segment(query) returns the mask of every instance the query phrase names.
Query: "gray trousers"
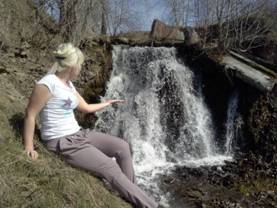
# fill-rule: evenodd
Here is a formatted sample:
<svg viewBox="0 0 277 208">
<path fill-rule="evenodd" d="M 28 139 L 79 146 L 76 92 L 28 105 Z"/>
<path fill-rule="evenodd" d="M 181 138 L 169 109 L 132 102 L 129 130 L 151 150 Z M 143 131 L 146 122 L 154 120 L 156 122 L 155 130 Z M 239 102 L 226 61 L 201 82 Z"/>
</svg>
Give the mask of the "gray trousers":
<svg viewBox="0 0 277 208">
<path fill-rule="evenodd" d="M 89 171 L 95 175 L 106 179 L 112 186 L 116 190 L 120 193 L 123 198 L 132 203 L 135 207 L 142 208 L 156 208 L 158 205 L 143 192 L 134 182 L 134 172 L 129 144 L 122 139 L 109 135 L 87 129 L 83 129 L 74 134 L 56 139 L 49 140 L 44 142 L 48 150 L 52 151 L 63 156 L 68 163 L 72 165 Z M 116 162 L 111 158 L 115 156 Z"/>
</svg>

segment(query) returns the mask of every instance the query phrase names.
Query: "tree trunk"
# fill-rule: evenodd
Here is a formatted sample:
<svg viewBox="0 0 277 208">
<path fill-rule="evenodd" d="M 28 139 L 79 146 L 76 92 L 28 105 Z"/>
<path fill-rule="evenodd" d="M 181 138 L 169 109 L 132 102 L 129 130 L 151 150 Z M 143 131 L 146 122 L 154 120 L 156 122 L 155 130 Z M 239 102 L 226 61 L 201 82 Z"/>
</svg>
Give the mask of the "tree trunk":
<svg viewBox="0 0 277 208">
<path fill-rule="evenodd" d="M 105 31 L 105 22 L 103 27 L 103 22 L 102 18 L 106 18 L 102 16 L 103 12 L 103 3 L 107 0 L 72 0 L 68 1 L 64 0 L 60 0 L 60 10 L 61 14 L 60 17 L 60 21 L 61 33 L 67 42 L 68 41 L 72 42 L 77 45 L 78 45 L 81 40 L 85 38 L 91 37 L 95 35 Z"/>
</svg>

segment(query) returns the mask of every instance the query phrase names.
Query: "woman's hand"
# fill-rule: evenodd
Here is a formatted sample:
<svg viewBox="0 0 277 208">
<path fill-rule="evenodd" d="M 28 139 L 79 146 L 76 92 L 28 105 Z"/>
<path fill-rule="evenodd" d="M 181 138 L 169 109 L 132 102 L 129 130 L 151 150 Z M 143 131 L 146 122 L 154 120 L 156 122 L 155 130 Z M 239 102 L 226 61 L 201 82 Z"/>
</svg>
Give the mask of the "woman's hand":
<svg viewBox="0 0 277 208">
<path fill-rule="evenodd" d="M 116 99 L 114 100 L 107 100 L 106 102 L 110 104 L 117 103 L 122 103 L 126 101 L 124 100 L 120 100 Z"/>
<path fill-rule="evenodd" d="M 36 160 L 38 158 L 38 154 L 37 151 L 36 151 L 32 148 L 25 148 L 25 153 L 26 151 L 27 156 L 33 160 Z"/>
<path fill-rule="evenodd" d="M 77 108 L 80 111 L 84 113 L 93 113 L 97 111 L 101 110 L 106 107 L 114 103 L 121 103 L 126 101 L 124 100 L 115 99 L 111 100 L 107 100 L 103 102 L 99 103 L 92 104 L 88 104 L 82 96 L 76 91 L 75 93 L 78 98 L 79 102 L 79 104 Z"/>
</svg>

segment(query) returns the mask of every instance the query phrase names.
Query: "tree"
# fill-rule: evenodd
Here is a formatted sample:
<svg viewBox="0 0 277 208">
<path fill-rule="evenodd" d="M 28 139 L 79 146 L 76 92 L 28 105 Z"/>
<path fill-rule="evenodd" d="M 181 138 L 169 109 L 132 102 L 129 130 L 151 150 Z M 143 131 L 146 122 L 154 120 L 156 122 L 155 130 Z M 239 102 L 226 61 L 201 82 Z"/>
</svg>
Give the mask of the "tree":
<svg viewBox="0 0 277 208">
<path fill-rule="evenodd" d="M 169 21 L 169 24 L 176 26 L 183 26 L 188 24 L 189 22 L 189 17 L 191 6 L 191 1 L 187 0 L 165 0 L 165 3 L 166 5 L 169 9 L 168 17 Z"/>
<path fill-rule="evenodd" d="M 58 24 L 60 29 L 60 32 L 65 39 L 74 43 L 78 43 L 82 39 L 100 34 L 106 34 L 115 35 L 124 32 L 141 28 L 141 22 L 137 12 L 130 7 L 131 3 L 133 3 L 137 0 L 67 0 L 35 0 L 39 10 L 45 11 L 51 15 Z"/>
<path fill-rule="evenodd" d="M 141 24 L 140 19 L 137 14 L 136 11 L 132 10 L 130 4 L 133 3 L 129 0 L 109 0 L 107 6 L 107 15 L 106 13 L 107 21 L 108 33 L 111 35 L 115 35 L 124 32 L 137 30 L 137 29 L 141 28 Z"/>
<path fill-rule="evenodd" d="M 77 44 L 84 38 L 89 37 L 102 33 L 106 33 L 105 29 L 106 21 L 106 9 L 106 0 L 35 0 L 39 12 L 47 12 L 58 24 L 60 29 L 60 33 L 66 41 L 70 41 Z"/>
<path fill-rule="evenodd" d="M 105 4 L 105 0 L 73 0 L 69 1 L 61 0 L 59 5 L 60 9 L 60 20 L 61 32 L 66 39 L 74 43 L 77 43 L 84 38 L 94 36 L 101 33 L 103 17 L 103 5 Z"/>
<path fill-rule="evenodd" d="M 170 15 L 169 21 L 174 23 L 174 25 L 181 26 L 186 26 L 190 25 L 203 28 L 204 30 L 204 40 L 209 40 L 216 38 L 221 49 L 236 48 L 243 50 L 248 50 L 253 47 L 257 47 L 263 43 L 262 39 L 269 30 L 273 24 L 272 17 L 277 4 L 276 0 L 194 0 L 190 1 L 184 0 L 164 0 L 168 6 Z M 182 19 L 186 19 L 186 21 L 182 21 Z M 191 21 L 191 24 L 187 23 Z"/>
</svg>

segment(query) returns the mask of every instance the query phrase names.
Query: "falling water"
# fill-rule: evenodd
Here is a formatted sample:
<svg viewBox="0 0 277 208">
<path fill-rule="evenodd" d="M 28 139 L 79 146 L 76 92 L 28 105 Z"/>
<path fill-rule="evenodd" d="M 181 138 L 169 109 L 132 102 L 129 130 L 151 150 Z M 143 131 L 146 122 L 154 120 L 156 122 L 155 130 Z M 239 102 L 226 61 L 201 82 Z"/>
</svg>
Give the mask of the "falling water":
<svg viewBox="0 0 277 208">
<path fill-rule="evenodd" d="M 203 101 L 203 97 L 201 91 L 194 89 L 195 81 L 193 72 L 185 65 L 177 61 L 175 48 L 170 48 L 134 47 L 130 48 L 119 46 L 115 46 L 113 50 L 113 71 L 103 100 L 110 99 L 123 99 L 127 102 L 121 104 L 117 104 L 104 110 L 97 114 L 98 118 L 96 125 L 96 129 L 126 139 L 132 146 L 134 166 L 138 184 L 143 185 L 146 190 L 152 190 L 158 196 L 160 191 L 158 183 L 158 178 L 159 174 L 165 174 L 176 165 L 199 166 L 204 165 L 223 164 L 224 160 L 231 158 L 217 154 L 214 139 L 213 124 L 209 110 Z"/>
<path fill-rule="evenodd" d="M 238 91 L 233 91 L 229 99 L 228 106 L 227 114 L 226 131 L 226 137 L 225 150 L 225 154 L 228 155 L 232 155 L 233 153 L 233 145 L 235 130 L 235 119 L 237 115 L 238 99 Z"/>
</svg>

